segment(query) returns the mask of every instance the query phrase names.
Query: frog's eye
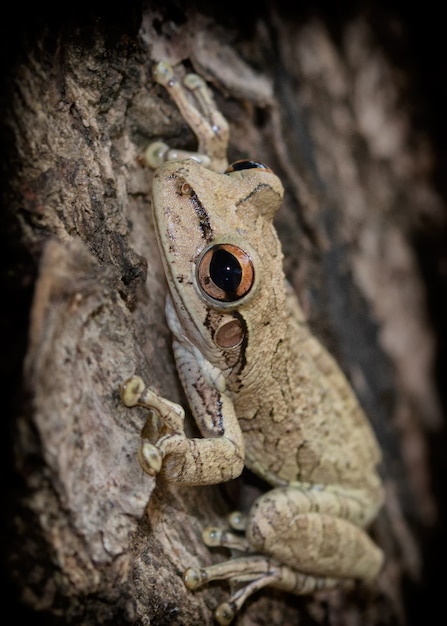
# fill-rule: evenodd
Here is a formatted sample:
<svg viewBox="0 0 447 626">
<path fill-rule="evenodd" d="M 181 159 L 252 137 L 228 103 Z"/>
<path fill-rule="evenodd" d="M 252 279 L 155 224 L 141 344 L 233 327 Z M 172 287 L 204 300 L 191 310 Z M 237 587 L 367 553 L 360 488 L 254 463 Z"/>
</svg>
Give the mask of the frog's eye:
<svg viewBox="0 0 447 626">
<path fill-rule="evenodd" d="M 254 269 L 252 261 L 248 254 L 243 249 L 231 244 L 216 244 L 206 250 L 199 261 L 197 271 L 198 283 L 204 294 L 213 299 L 222 302 L 234 302 L 247 295 L 254 283 Z"/>
<path fill-rule="evenodd" d="M 256 161 L 245 159 L 242 160 L 239 160 L 233 163 L 228 166 L 224 173 L 229 174 L 233 172 L 250 169 L 261 169 L 267 172 L 271 172 L 272 173 L 271 169 L 264 164 Z"/>
</svg>

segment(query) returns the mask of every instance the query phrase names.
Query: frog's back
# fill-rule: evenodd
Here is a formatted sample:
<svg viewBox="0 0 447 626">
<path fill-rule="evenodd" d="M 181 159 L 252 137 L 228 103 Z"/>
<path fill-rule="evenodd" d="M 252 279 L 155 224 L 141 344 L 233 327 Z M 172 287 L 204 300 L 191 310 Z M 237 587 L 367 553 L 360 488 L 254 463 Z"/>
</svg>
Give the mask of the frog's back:
<svg viewBox="0 0 447 626">
<path fill-rule="evenodd" d="M 259 373 L 256 379 L 260 388 L 250 390 L 252 406 L 243 397 L 235 403 L 241 426 L 246 433 L 246 465 L 275 485 L 293 482 L 302 482 L 364 489 L 368 485 L 373 489 L 380 489 L 380 482 L 375 469 L 380 459 L 380 451 L 371 428 L 348 382 L 333 358 L 315 337 L 311 334 L 295 296 L 288 296 L 289 313 L 287 322 L 288 330 L 281 349 L 275 352 L 269 363 L 263 363 L 268 376 Z"/>
</svg>

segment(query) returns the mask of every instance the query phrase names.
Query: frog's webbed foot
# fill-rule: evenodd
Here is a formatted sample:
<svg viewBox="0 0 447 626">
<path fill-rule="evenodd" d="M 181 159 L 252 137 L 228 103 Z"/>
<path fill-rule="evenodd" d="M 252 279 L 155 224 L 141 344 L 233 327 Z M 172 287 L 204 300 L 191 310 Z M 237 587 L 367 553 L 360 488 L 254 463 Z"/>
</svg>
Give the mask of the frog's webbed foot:
<svg viewBox="0 0 447 626">
<path fill-rule="evenodd" d="M 154 80 L 165 87 L 175 102 L 179 110 L 197 137 L 199 145 L 197 153 L 171 149 L 168 145 L 160 141 L 150 144 L 146 151 L 145 156 L 148 165 L 155 169 L 167 160 L 179 160 L 192 157 L 205 167 L 217 172 L 224 172 L 228 164 L 226 155 L 229 138 L 229 127 L 227 122 L 216 106 L 212 95 L 203 79 L 194 73 L 186 75 L 181 85 L 176 78 L 172 67 L 164 60 L 155 64 L 153 71 Z M 194 102 L 190 101 L 186 92 L 192 94 Z"/>
<path fill-rule="evenodd" d="M 216 608 L 215 615 L 216 621 L 222 625 L 228 625 L 232 621 L 247 599 L 253 594 L 264 587 L 269 586 L 298 595 L 305 595 L 315 591 L 334 587 L 340 584 L 340 579 L 314 576 L 300 573 L 287 566 L 283 566 L 273 558 L 254 553 L 252 547 L 243 534 L 236 534 L 225 529 L 210 527 L 203 531 L 202 536 L 204 543 L 210 547 L 222 547 L 230 549 L 233 555 L 238 554 L 245 554 L 221 563 L 203 568 L 188 568 L 184 573 L 184 581 L 187 588 L 193 590 L 214 580 L 228 580 L 232 591 L 228 600 Z M 233 512 L 229 517 L 229 522 L 232 529 L 240 532 L 244 532 L 248 518 L 240 512 Z"/>
<path fill-rule="evenodd" d="M 238 587 L 236 591 L 232 592 L 227 601 L 218 606 L 215 612 L 216 621 L 222 625 L 229 625 L 249 597 L 261 589 L 268 586 L 297 595 L 307 595 L 316 591 L 335 587 L 340 584 L 340 580 L 313 576 L 300 573 L 280 564 L 274 560 L 260 555 L 252 555 L 244 557 L 236 558 L 219 564 L 200 569 L 190 568 L 184 572 L 184 581 L 187 588 L 193 590 L 213 580 L 228 580 L 232 588 Z"/>
</svg>

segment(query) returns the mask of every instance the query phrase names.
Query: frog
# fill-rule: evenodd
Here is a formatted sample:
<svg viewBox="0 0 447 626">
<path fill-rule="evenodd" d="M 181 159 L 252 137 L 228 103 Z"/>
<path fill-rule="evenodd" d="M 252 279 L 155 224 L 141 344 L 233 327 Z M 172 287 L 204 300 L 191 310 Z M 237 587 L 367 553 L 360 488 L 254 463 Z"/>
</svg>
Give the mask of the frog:
<svg viewBox="0 0 447 626">
<path fill-rule="evenodd" d="M 199 75 L 189 72 L 181 82 L 168 62 L 163 60 L 154 66 L 154 80 L 166 89 L 197 138 L 198 152 L 180 152 L 159 141 L 149 145 L 145 160 L 155 169 L 152 187 L 153 220 L 167 284 L 166 319 L 173 338 L 173 350 L 178 374 L 200 435 L 195 437 L 185 435 L 185 408 L 161 396 L 136 374 L 121 385 L 121 398 L 126 407 L 143 407 L 149 411 L 138 454 L 144 472 L 172 483 L 195 486 L 219 484 L 239 477 L 245 466 L 268 486 L 255 500 L 248 511 L 230 513 L 226 526 L 203 528 L 203 541 L 209 547 L 229 548 L 231 557 L 213 565 L 187 567 L 183 575 L 185 585 L 191 592 L 216 579 L 230 583 L 230 596 L 215 609 L 215 620 L 222 625 L 230 624 L 251 595 L 268 586 L 301 596 L 361 581 L 371 585 L 383 567 L 384 553 L 367 532 L 383 505 L 384 492 L 379 470 L 382 455 L 375 434 L 349 382 L 338 363 L 310 329 L 298 299 L 284 274 L 282 248 L 273 220 L 284 199 L 284 188 L 278 176 L 264 163 L 244 158 L 228 166 L 229 123 L 220 112 L 209 87 Z"/>
</svg>

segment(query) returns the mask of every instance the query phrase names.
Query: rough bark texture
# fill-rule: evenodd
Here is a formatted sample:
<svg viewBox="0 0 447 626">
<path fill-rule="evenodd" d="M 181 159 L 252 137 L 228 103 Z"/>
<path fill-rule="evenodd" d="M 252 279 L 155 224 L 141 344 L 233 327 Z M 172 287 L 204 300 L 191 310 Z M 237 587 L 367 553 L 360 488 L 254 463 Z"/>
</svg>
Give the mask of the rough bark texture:
<svg viewBox="0 0 447 626">
<path fill-rule="evenodd" d="M 213 624 L 212 610 L 228 595 L 226 584 L 213 584 L 193 594 L 185 589 L 180 573 L 191 564 L 216 562 L 221 556 L 203 546 L 199 535 L 203 526 L 220 522 L 232 506 L 219 487 L 187 489 L 167 485 L 143 475 L 135 456 L 144 415 L 120 405 L 119 382 L 137 371 L 170 399 L 185 403 L 175 372 L 164 315 L 164 282 L 150 217 L 151 172 L 143 165 L 141 155 L 150 140 L 162 138 L 173 146 L 194 149 L 196 141 L 165 92 L 151 80 L 151 62 L 166 57 L 180 73 L 191 67 L 209 81 L 231 126 L 230 160 L 250 156 L 269 164 L 284 182 L 287 196 L 276 222 L 284 248 L 287 271 L 316 333 L 335 355 L 352 382 L 383 447 L 386 505 L 372 531 L 388 557 L 377 586 L 300 599 L 266 589 L 251 599 L 235 623 L 258 624 L 415 624 L 434 607 L 433 581 L 444 513 L 441 489 L 445 435 L 440 384 L 445 345 L 442 316 L 445 311 L 445 189 L 436 189 L 434 174 L 442 156 L 422 115 L 415 116 L 417 57 L 410 58 L 409 17 L 378 8 L 369 13 L 363 4 L 346 14 L 295 11 L 267 2 L 242 16 L 235 5 L 207 3 L 202 9 L 179 3 L 135 5 L 99 12 L 59 15 L 57 10 L 15 16 L 5 31 L 2 116 L 4 174 L 2 224 L 5 265 L 2 312 L 3 352 L 2 367 L 10 438 L 4 437 L 5 575 L 16 615 L 26 616 L 29 624 Z"/>
</svg>

